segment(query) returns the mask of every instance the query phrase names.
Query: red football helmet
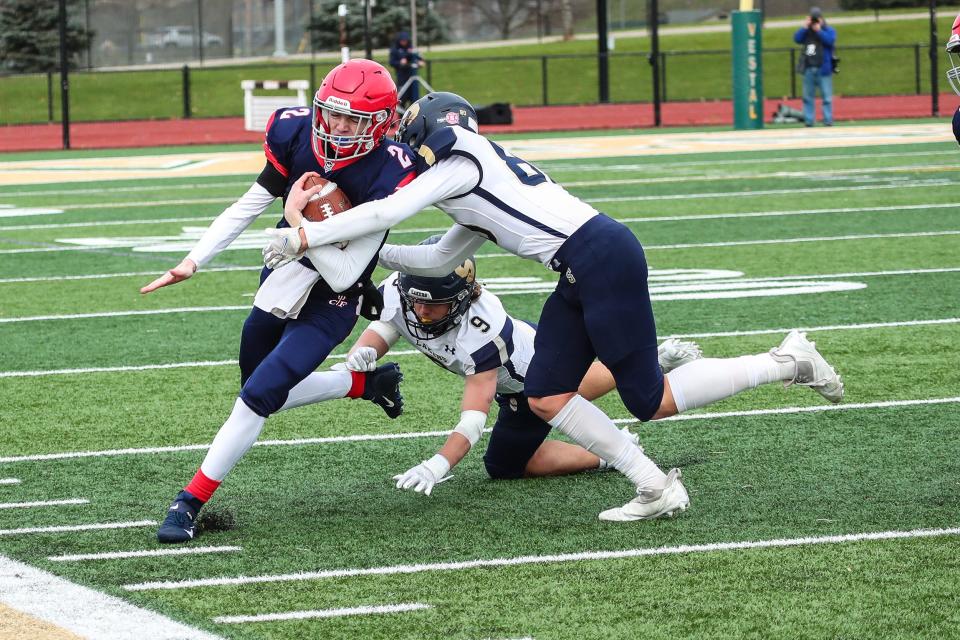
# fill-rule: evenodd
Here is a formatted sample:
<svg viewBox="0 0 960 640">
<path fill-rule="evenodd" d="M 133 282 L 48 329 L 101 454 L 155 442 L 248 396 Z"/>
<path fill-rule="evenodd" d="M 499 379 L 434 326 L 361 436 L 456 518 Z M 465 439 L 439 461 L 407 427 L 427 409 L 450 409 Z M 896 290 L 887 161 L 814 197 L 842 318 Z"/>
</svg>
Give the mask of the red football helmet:
<svg viewBox="0 0 960 640">
<path fill-rule="evenodd" d="M 951 64 L 951 69 L 948 70 L 946 75 L 954 91 L 960 96 L 960 15 L 958 15 L 953 24 L 951 35 L 946 46 L 946 51 Z"/>
<path fill-rule="evenodd" d="M 397 103 L 397 88 L 389 72 L 382 66 L 374 61 L 363 59 L 353 59 L 339 65 L 329 72 L 322 82 L 314 97 L 312 114 L 313 150 L 318 160 L 323 162 L 325 170 L 331 170 L 341 163 L 359 158 L 374 149 L 382 140 L 394 122 Z"/>
</svg>

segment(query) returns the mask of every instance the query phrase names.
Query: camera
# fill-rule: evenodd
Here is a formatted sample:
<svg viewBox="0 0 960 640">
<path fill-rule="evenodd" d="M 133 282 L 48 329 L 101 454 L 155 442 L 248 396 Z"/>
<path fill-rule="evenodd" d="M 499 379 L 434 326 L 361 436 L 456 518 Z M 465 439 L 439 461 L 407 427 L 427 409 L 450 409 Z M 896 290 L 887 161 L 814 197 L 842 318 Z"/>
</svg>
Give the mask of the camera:
<svg viewBox="0 0 960 640">
<path fill-rule="evenodd" d="M 810 20 L 811 24 L 815 24 L 820 22 L 820 17 L 811 15 Z"/>
</svg>

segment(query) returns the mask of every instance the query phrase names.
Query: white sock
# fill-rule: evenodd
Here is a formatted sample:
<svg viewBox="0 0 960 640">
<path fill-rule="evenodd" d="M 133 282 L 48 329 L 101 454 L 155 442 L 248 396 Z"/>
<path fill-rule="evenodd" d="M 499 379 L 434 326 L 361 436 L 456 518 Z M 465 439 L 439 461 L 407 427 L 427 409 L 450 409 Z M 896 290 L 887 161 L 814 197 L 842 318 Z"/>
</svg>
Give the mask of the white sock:
<svg viewBox="0 0 960 640">
<path fill-rule="evenodd" d="M 344 398 L 352 386 L 352 373 L 346 370 L 313 372 L 299 383 L 289 392 L 287 401 L 278 411 L 289 409 L 333 399 Z"/>
<path fill-rule="evenodd" d="M 204 475 L 213 480 L 222 481 L 239 460 L 255 443 L 265 423 L 265 419 L 250 409 L 241 399 L 237 398 L 233 411 L 227 420 L 217 433 L 200 468 Z"/>
<path fill-rule="evenodd" d="M 670 372 L 667 377 L 679 413 L 704 406 L 746 390 L 768 383 L 793 379 L 796 373 L 796 362 L 778 362 L 768 353 L 723 359 L 705 358 L 692 361 Z"/>
<path fill-rule="evenodd" d="M 599 409 L 579 395 L 575 395 L 549 423 L 589 451 L 600 457 L 629 478 L 637 487 L 650 488 L 659 488 L 663 486 L 666 476 L 656 465 L 629 437 L 618 429 L 610 419 Z"/>
</svg>

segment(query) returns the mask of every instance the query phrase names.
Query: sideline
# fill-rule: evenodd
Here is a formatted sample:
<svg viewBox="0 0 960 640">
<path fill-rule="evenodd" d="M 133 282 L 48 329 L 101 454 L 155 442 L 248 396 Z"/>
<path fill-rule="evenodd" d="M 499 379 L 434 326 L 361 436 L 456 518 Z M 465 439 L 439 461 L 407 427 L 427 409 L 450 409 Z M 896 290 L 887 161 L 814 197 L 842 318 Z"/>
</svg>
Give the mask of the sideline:
<svg viewBox="0 0 960 640">
<path fill-rule="evenodd" d="M 500 142 L 507 151 L 531 161 L 726 152 L 735 151 L 786 150 L 894 144 L 910 144 L 952 141 L 949 128 L 942 123 L 908 123 L 904 124 L 852 126 L 825 128 L 773 129 L 746 131 L 658 133 L 616 136 L 588 136 L 509 140 Z M 143 180 L 146 174 L 151 178 L 244 175 L 257 175 L 264 163 L 262 151 L 189 153 L 191 152 L 159 155 L 28 160 L 0 162 L 0 185 L 33 184 L 128 180 Z"/>
<path fill-rule="evenodd" d="M 954 528 L 872 532 L 827 536 L 685 545 L 669 547 L 626 549 L 619 551 L 600 551 L 528 556 L 457 562 L 448 562 L 351 569 L 343 569 L 287 574 L 149 582 L 123 585 L 123 589 L 130 591 L 171 590 L 188 588 L 319 580 L 362 576 L 408 574 L 438 571 L 457 571 L 477 568 L 559 563 L 643 557 L 789 547 L 869 541 L 875 541 L 952 536 L 960 534 L 960 527 Z"/>
<path fill-rule="evenodd" d="M 219 637 L 175 621 L 122 600 L 73 583 L 49 573 L 0 555 L 0 603 L 32 618 L 39 619 L 71 634 L 58 637 L 78 637 L 102 640 L 180 640 L 187 638 L 198 640 L 219 640 Z M 6 624 L 0 621 L 0 632 L 5 631 Z M 19 632 L 28 630 L 15 627 Z"/>
</svg>

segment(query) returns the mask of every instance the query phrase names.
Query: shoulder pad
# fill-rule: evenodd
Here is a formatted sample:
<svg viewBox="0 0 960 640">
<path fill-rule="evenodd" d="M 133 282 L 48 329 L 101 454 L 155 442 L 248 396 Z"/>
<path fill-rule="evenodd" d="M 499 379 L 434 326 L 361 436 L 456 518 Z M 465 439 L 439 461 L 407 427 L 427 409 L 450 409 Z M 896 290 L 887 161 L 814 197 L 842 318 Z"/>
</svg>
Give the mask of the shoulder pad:
<svg viewBox="0 0 960 640">
<path fill-rule="evenodd" d="M 286 177 L 289 172 L 288 168 L 291 164 L 290 149 L 299 132 L 302 118 L 283 118 L 279 116 L 289 108 L 280 108 L 270 116 L 266 128 L 264 144 L 264 152 L 268 161 Z"/>
<path fill-rule="evenodd" d="M 454 127 L 444 127 L 435 131 L 428 136 L 421 145 L 418 151 L 418 173 L 432 166 L 450 155 L 457 140 L 457 138 Z"/>
</svg>

